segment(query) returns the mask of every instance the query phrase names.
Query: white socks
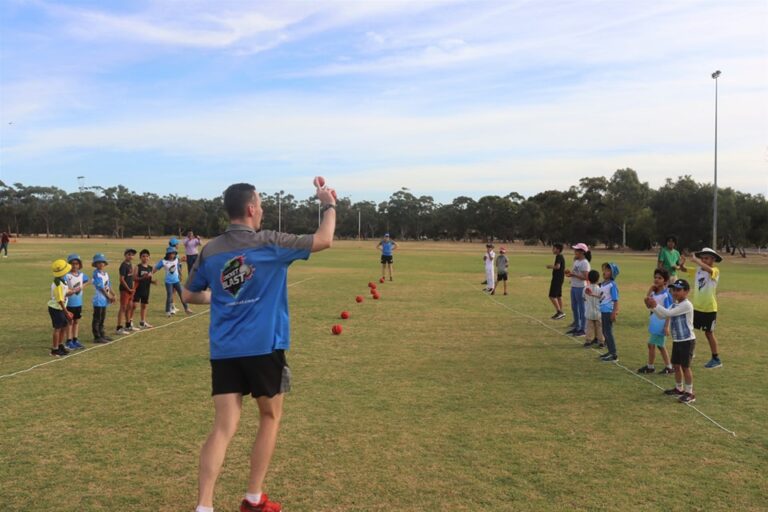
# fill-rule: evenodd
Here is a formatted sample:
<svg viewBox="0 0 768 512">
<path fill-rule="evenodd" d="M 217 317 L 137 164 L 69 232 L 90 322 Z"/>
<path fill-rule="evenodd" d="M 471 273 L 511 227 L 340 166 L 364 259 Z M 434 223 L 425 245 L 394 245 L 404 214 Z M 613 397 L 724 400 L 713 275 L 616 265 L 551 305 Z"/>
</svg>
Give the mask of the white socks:
<svg viewBox="0 0 768 512">
<path fill-rule="evenodd" d="M 200 505 L 198 505 L 195 510 L 195 512 L 214 512 L 214 508 L 212 507 L 207 507 Z"/>
<path fill-rule="evenodd" d="M 676 382 L 675 384 L 675 388 L 680 391 L 683 391 L 683 383 L 681 382 Z"/>
<path fill-rule="evenodd" d="M 254 494 L 246 493 L 244 498 L 254 505 L 259 503 L 261 499 L 262 493 L 258 493 Z"/>
<path fill-rule="evenodd" d="M 685 392 L 691 394 L 694 392 L 692 390 L 693 388 L 692 384 L 686 384 L 685 387 Z"/>
</svg>

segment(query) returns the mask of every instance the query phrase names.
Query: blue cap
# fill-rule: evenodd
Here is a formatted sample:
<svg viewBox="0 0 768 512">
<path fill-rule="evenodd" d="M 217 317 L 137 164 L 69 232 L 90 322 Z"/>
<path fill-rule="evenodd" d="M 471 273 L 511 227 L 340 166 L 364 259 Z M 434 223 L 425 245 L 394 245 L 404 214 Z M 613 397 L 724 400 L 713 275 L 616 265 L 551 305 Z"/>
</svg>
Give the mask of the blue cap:
<svg viewBox="0 0 768 512">
<path fill-rule="evenodd" d="M 173 237 L 169 240 L 169 245 L 174 247 L 177 246 L 179 242 L 177 238 Z"/>
<path fill-rule="evenodd" d="M 82 266 L 82 261 L 79 255 L 75 253 L 73 253 L 67 256 L 67 262 L 71 264 L 74 261 L 78 261 Z"/>
<path fill-rule="evenodd" d="M 390 237 L 390 234 L 389 233 L 385 233 L 384 236 L 385 237 Z"/>
<path fill-rule="evenodd" d="M 669 288 L 686 290 L 690 290 L 690 286 L 688 282 L 686 280 L 682 279 L 678 279 L 673 283 L 668 286 Z"/>
<path fill-rule="evenodd" d="M 103 253 L 96 253 L 93 258 L 92 262 L 92 266 L 96 266 L 96 263 L 102 262 L 106 264 L 108 264 L 106 257 Z"/>
<path fill-rule="evenodd" d="M 169 246 L 166 250 L 166 255 L 173 253 L 178 253 L 178 250 L 173 246 Z"/>
<path fill-rule="evenodd" d="M 609 263 L 608 265 L 611 270 L 612 278 L 615 279 L 618 277 L 620 270 L 618 266 L 614 263 Z"/>
</svg>

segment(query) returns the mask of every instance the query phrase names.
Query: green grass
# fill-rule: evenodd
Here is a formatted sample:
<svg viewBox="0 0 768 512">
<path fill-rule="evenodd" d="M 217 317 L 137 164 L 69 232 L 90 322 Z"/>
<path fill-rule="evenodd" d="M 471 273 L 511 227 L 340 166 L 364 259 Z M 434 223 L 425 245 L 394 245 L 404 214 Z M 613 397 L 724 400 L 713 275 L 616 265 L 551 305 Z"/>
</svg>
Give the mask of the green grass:
<svg viewBox="0 0 768 512">
<path fill-rule="evenodd" d="M 694 372 L 699 409 L 738 434 L 734 439 L 693 410 L 661 396 L 658 389 L 615 366 L 596 361 L 595 354 L 523 315 L 545 320 L 552 312 L 547 299 L 549 253 L 519 248 L 510 253 L 513 277 L 510 297 L 496 296 L 502 307 L 480 292 L 483 275 L 480 244 L 403 244 L 396 256 L 396 282 L 382 285 L 382 300 L 354 304 L 354 295 L 367 294 L 366 283 L 377 276 L 375 244 L 339 243 L 334 249 L 292 266 L 289 283 L 310 279 L 290 288 L 293 347 L 288 357 L 295 378 L 266 490 L 290 511 L 665 510 L 764 510 L 768 487 L 768 366 L 765 304 L 768 299 L 768 261 L 760 258 L 730 259 L 721 265 L 719 336 L 724 368 L 707 372 L 701 367 L 709 355 L 705 339 L 700 335 Z M 212 420 L 207 353 L 207 313 L 165 328 L 157 329 L 0 381 L 0 498 L 3 510 L 105 511 L 110 510 L 175 511 L 195 508 L 197 457 Z M 124 242 L 61 240 L 53 242 L 22 240 L 0 264 L 0 375 L 47 362 L 50 331 L 46 307 L 51 260 L 76 250 L 84 256 L 105 249 L 115 271 Z M 611 259 L 621 264 L 622 313 L 615 330 L 622 363 L 633 370 L 645 363 L 647 315 L 640 299 L 651 281 L 652 255 L 607 253 L 597 250 L 593 263 Z M 216 510 L 234 510 L 246 483 L 248 450 L 258 422 L 255 405 L 248 404 L 217 487 Z M 150 322 L 164 324 L 162 287 L 152 290 Z M 331 336 L 330 328 L 343 308 L 352 311 L 342 336 Z M 668 387 L 672 378 L 654 375 L 649 380 Z M 113 328 L 117 310 L 110 308 L 108 327 Z M 159 254 L 163 243 L 153 241 L 149 248 Z M 85 333 L 91 317 L 86 305 Z M 558 329 L 565 324 L 543 320 Z"/>
</svg>

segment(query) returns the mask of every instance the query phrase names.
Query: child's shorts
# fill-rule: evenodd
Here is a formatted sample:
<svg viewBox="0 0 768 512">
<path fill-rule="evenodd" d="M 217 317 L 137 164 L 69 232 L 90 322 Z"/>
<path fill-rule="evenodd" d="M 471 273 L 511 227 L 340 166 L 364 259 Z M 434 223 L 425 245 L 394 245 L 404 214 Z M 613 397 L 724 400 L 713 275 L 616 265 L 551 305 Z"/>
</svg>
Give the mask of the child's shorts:
<svg viewBox="0 0 768 512">
<path fill-rule="evenodd" d="M 601 319 L 593 320 L 586 319 L 586 340 L 591 341 L 597 338 L 599 342 L 603 343 L 605 340 L 602 328 L 602 323 Z"/>
<path fill-rule="evenodd" d="M 67 318 L 63 310 L 53 308 L 49 306 L 48 310 L 52 321 L 52 325 L 54 329 L 59 329 L 67 327 L 68 323 Z"/>
<path fill-rule="evenodd" d="M 71 306 L 73 307 L 68 306 L 67 309 L 73 316 L 73 320 L 78 320 L 82 318 L 82 306 Z"/>
<path fill-rule="evenodd" d="M 690 363 L 694 353 L 696 339 L 691 340 L 674 342 L 671 359 L 671 363 L 682 366 L 684 368 L 690 368 Z"/>
<path fill-rule="evenodd" d="M 554 298 L 558 298 L 562 297 L 562 290 L 564 282 L 563 280 L 556 280 L 552 279 L 551 283 L 548 297 Z"/>
<path fill-rule="evenodd" d="M 497 281 L 508 281 L 508 273 L 506 272 L 501 272 L 497 274 Z"/>
<path fill-rule="evenodd" d="M 694 310 L 693 321 L 694 329 L 699 329 L 705 331 L 714 332 L 716 324 L 716 320 L 717 312 L 703 312 Z"/>
<path fill-rule="evenodd" d="M 654 334 L 650 334 L 650 336 L 648 342 L 649 345 L 655 345 L 655 346 L 663 348 L 665 344 L 665 339 L 667 338 L 663 335 Z"/>
</svg>

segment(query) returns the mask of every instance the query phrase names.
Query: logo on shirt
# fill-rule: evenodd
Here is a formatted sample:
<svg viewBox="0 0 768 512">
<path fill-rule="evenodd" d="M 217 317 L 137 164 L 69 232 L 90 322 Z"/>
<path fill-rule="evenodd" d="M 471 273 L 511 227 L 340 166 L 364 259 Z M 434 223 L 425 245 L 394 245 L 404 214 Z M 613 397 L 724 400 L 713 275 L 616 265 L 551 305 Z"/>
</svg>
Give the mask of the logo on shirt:
<svg viewBox="0 0 768 512">
<path fill-rule="evenodd" d="M 253 277 L 253 267 L 245 262 L 245 255 L 240 255 L 226 262 L 221 274 L 221 281 L 223 289 L 229 293 L 233 298 L 237 298 L 245 283 Z"/>
</svg>

